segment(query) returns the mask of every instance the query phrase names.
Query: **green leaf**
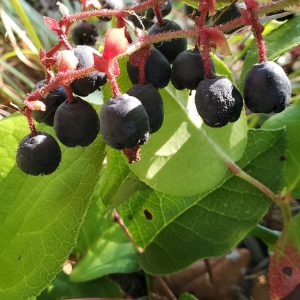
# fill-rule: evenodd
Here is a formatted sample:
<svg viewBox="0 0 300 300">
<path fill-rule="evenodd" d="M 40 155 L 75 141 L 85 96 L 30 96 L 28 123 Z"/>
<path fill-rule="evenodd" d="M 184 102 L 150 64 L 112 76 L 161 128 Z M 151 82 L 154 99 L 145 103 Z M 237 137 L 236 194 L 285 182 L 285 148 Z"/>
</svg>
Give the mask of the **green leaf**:
<svg viewBox="0 0 300 300">
<path fill-rule="evenodd" d="M 264 36 L 265 44 L 266 44 L 267 56 L 269 60 L 273 60 L 285 52 L 300 44 L 300 28 L 298 25 L 300 21 L 300 16 L 296 16 L 291 19 L 276 29 Z M 253 46 L 248 53 L 243 65 L 242 71 L 240 79 L 240 90 L 243 90 L 244 82 L 246 75 L 251 68 L 258 60 L 258 48 Z"/>
<path fill-rule="evenodd" d="M 117 273 L 129 273 L 137 271 L 140 269 L 137 256 L 137 252 L 124 233 L 118 224 L 114 223 L 112 215 L 109 215 L 106 219 L 103 215 L 103 207 L 98 191 L 93 197 L 93 201 L 87 213 L 85 220 L 78 238 L 80 248 L 84 255 L 80 262 L 76 265 L 71 274 L 71 280 L 78 282 L 88 281 L 94 279 L 110 274 Z"/>
<path fill-rule="evenodd" d="M 284 176 L 287 186 L 287 190 L 293 192 L 294 197 L 300 197 L 300 142 L 299 137 L 300 125 L 299 121 L 300 117 L 300 102 L 296 102 L 296 103 L 287 108 L 287 109 L 279 114 L 274 115 L 266 121 L 263 125 L 264 128 L 279 128 L 285 126 L 286 128 L 288 141 L 286 155 L 281 157 L 284 161 Z"/>
<path fill-rule="evenodd" d="M 130 168 L 138 178 L 157 191 L 176 196 L 189 196 L 204 193 L 220 183 L 228 170 L 220 157 L 220 151 L 224 153 L 235 161 L 241 158 L 245 148 L 247 137 L 247 127 L 244 112 L 238 121 L 221 128 L 211 128 L 200 122 L 200 118 L 196 111 L 194 103 L 191 106 L 190 115 L 173 93 L 170 86 L 160 91 L 164 101 L 164 122 L 162 127 L 159 131 L 152 135 L 147 143 L 141 147 L 141 155 L 142 159 L 137 163 L 130 165 Z"/>
<path fill-rule="evenodd" d="M 217 5 L 218 9 L 222 8 L 226 6 L 227 6 L 232 3 L 232 0 L 218 0 L 217 3 Z M 193 8 L 198 8 L 199 4 L 199 1 L 197 0 L 184 0 L 183 2 L 190 6 L 195 7 Z"/>
<path fill-rule="evenodd" d="M 254 187 L 239 178 L 228 175 L 226 180 L 218 187 L 214 187 L 204 195 L 199 195 L 191 197 L 176 197 L 154 191 L 150 189 L 138 191 L 132 195 L 128 202 L 122 204 L 120 212 L 134 239 L 144 250 L 140 260 L 141 265 L 146 272 L 153 274 L 165 274 L 179 270 L 199 259 L 211 256 L 220 256 L 237 244 L 257 223 L 265 213 L 270 203 L 269 199 Z M 248 145 L 244 157 L 238 164 L 252 176 L 265 184 L 276 193 L 279 189 L 281 184 L 281 176 L 282 162 L 279 157 L 285 152 L 284 130 L 257 131 L 251 130 Z M 179 175 L 177 171 L 169 180 Z"/>
<path fill-rule="evenodd" d="M 185 294 L 181 294 L 178 299 L 179 300 L 196 300 L 199 299 L 195 297 L 195 296 L 188 293 L 183 293 Z"/>
<path fill-rule="evenodd" d="M 214 55 L 210 56 L 212 57 L 215 67 L 216 74 L 219 75 L 225 76 L 233 82 L 235 81 L 233 76 L 232 73 L 228 67 L 218 56 Z"/>
<path fill-rule="evenodd" d="M 92 281 L 85 283 L 74 283 L 69 280 L 69 276 L 61 272 L 47 289 L 43 291 L 41 295 L 37 297 L 37 300 L 56 300 L 72 298 L 85 298 L 92 297 L 115 298 L 121 298 L 122 294 L 119 286 L 111 281 L 107 279 L 101 279 Z"/>
<path fill-rule="evenodd" d="M 61 145 L 62 153 L 62 161 L 57 171 L 47 176 L 29 176 L 20 171 L 15 165 L 15 157 L 18 144 L 23 137 L 28 134 L 28 126 L 24 117 L 16 114 L 11 117 L 0 121 L 0 140 L 5 141 L 0 147 L 0 258 L 0 299 L 25 299 L 37 295 L 46 287 L 59 271 L 64 261 L 68 256 L 74 246 L 79 229 L 90 202 L 91 197 L 98 179 L 104 156 L 104 146 L 99 137 L 90 147 L 67 148 Z M 53 132 L 51 128 L 43 126 L 43 130 Z"/>
</svg>

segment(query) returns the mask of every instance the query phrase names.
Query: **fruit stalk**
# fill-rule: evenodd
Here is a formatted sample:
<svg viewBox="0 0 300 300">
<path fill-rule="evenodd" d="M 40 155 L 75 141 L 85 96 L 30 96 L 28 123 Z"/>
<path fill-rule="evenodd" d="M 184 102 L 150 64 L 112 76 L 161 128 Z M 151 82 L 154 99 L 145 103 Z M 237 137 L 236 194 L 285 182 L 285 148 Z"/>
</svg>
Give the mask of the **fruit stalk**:
<svg viewBox="0 0 300 300">
<path fill-rule="evenodd" d="M 164 22 L 163 23 L 163 18 L 160 10 L 160 6 L 158 2 L 154 5 L 153 9 L 154 7 L 154 11 L 157 19 L 157 23 L 158 23 L 160 27 L 162 27 Z"/>
<path fill-rule="evenodd" d="M 112 66 L 109 66 L 107 74 L 106 74 L 111 85 L 113 96 L 116 97 L 121 95 L 121 92 L 118 86 L 115 75 L 114 75 L 112 70 L 111 67 Z"/>
<path fill-rule="evenodd" d="M 28 123 L 31 133 L 32 136 L 35 136 L 37 133 L 36 127 L 35 126 L 33 117 L 32 113 L 32 109 L 31 111 L 30 109 L 26 107 L 25 110 L 25 116 L 27 117 Z"/>
</svg>

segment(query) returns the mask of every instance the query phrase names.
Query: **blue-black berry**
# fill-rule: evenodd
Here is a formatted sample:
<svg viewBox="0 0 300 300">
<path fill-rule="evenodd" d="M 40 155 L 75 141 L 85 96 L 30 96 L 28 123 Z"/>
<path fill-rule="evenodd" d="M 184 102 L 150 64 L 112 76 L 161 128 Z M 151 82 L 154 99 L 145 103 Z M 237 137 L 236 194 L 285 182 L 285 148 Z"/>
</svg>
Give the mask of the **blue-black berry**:
<svg viewBox="0 0 300 300">
<path fill-rule="evenodd" d="M 275 63 L 270 61 L 255 64 L 249 72 L 247 73 L 244 87 L 245 103 L 248 108 L 253 112 L 260 113 L 268 113 L 275 112 L 277 113 L 283 111 L 290 101 L 291 93 L 291 85 L 289 80 L 282 67 Z"/>
<path fill-rule="evenodd" d="M 50 134 L 43 132 L 39 132 L 33 136 L 31 134 L 24 137 L 22 141 L 21 141 L 17 150 L 16 161 L 17 166 L 24 172 L 31 175 L 47 175 L 52 173 L 56 170 L 60 163 L 61 159 L 61 151 L 59 146 L 57 142 Z"/>
<path fill-rule="evenodd" d="M 220 127 L 224 126 L 229 122 L 234 122 L 239 119 L 241 112 L 243 104 L 242 96 L 233 84 L 225 77 L 218 76 L 212 79 L 206 79 L 200 82 L 197 88 L 195 97 L 195 101 L 196 107 L 198 112 L 205 124 L 211 127 Z"/>
</svg>

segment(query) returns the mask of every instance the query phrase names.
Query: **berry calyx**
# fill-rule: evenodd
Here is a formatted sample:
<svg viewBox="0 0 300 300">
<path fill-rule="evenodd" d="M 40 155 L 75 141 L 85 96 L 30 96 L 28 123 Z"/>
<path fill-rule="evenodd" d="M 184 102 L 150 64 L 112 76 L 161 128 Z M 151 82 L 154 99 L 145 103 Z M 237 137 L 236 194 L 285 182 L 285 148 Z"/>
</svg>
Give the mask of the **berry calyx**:
<svg viewBox="0 0 300 300">
<path fill-rule="evenodd" d="M 74 97 L 73 102 L 66 101 L 59 106 L 55 114 L 54 121 L 54 127 L 56 135 L 60 142 L 69 147 L 81 146 L 83 147 L 87 146 L 93 142 L 96 138 L 99 131 L 99 119 L 97 114 L 93 107 L 87 102 L 83 100 L 79 97 Z"/>
<path fill-rule="evenodd" d="M 17 166 L 24 172 L 31 175 L 47 175 L 52 173 L 56 170 L 60 163 L 61 159 L 61 151 L 59 146 L 57 142 L 50 134 L 43 132 L 39 132 L 33 136 L 30 134 L 24 137 L 20 143 L 17 150 L 16 161 Z"/>
<path fill-rule="evenodd" d="M 145 63 L 145 78 L 146 82 L 153 84 L 154 87 L 159 88 L 163 88 L 167 86 L 170 80 L 171 72 L 171 67 L 168 61 L 160 51 L 153 47 L 151 50 L 150 55 L 146 58 Z M 138 65 L 134 65 L 131 60 L 135 60 L 134 56 L 138 56 L 140 54 L 136 51 L 129 59 L 127 63 L 127 70 L 130 80 L 134 84 L 139 84 L 139 69 Z"/>
<path fill-rule="evenodd" d="M 86 77 L 75 79 L 71 84 L 72 91 L 77 95 L 85 97 L 97 90 L 100 86 L 104 85 L 107 81 L 106 77 L 104 73 L 98 71 L 94 71 Z M 101 54 L 93 48 L 88 46 L 83 45 L 83 46 L 79 45 L 74 48 L 74 53 L 78 60 L 77 70 L 78 69 L 89 67 L 94 65 L 94 54 L 99 55 Z"/>
<path fill-rule="evenodd" d="M 105 143 L 114 148 L 119 150 L 127 148 L 134 148 L 137 146 L 142 145 L 148 140 L 149 134 L 149 122 L 146 110 L 140 101 L 136 98 L 127 94 L 122 94 L 114 98 L 109 99 L 103 106 L 100 113 L 100 132 Z"/>
<path fill-rule="evenodd" d="M 234 85 L 225 77 L 219 76 L 212 79 L 205 79 L 199 83 L 196 91 L 195 100 L 196 107 L 198 112 L 205 124 L 211 127 L 220 127 L 224 126 L 229 122 L 234 122 L 239 119 L 241 112 L 243 104 L 242 96 Z"/>
<path fill-rule="evenodd" d="M 172 66 L 171 81 L 174 86 L 177 90 L 187 89 L 192 90 L 196 89 L 200 81 L 204 79 L 204 68 L 201 53 L 197 50 L 186 50 L 178 55 L 175 60 Z M 213 66 L 212 60 L 211 65 Z"/>
<path fill-rule="evenodd" d="M 159 43 L 155 43 L 154 46 L 168 59 L 171 64 L 179 54 L 187 49 L 187 39 L 185 38 L 180 38 L 178 39 L 174 39 L 167 41 L 166 41 Z M 182 29 L 176 22 L 170 20 L 164 19 L 163 20 L 163 26 L 158 26 L 160 25 L 156 23 L 152 25 L 152 26 L 149 30 L 149 35 L 153 35 L 171 31 L 179 30 L 183 30 Z"/>
<path fill-rule="evenodd" d="M 271 61 L 264 62 L 253 65 L 252 69 L 247 73 L 245 82 L 244 93 L 246 106 L 253 112 L 260 113 L 268 113 L 275 112 L 277 113 L 283 111 L 290 101 L 291 93 L 291 85 L 287 76 L 281 66 Z"/>
<path fill-rule="evenodd" d="M 33 115 L 34 119 L 38 122 L 42 122 L 50 126 L 53 126 L 54 121 L 54 117 L 57 107 L 66 100 L 67 100 L 67 94 L 65 90 L 62 86 L 59 86 L 59 87 L 55 89 L 50 91 L 46 97 L 40 99 L 46 106 L 46 111 L 36 110 L 33 111 Z M 35 86 L 33 90 L 35 90 L 43 87 L 47 82 L 47 80 L 43 80 L 38 83 Z"/>
<path fill-rule="evenodd" d="M 91 45 L 89 46 L 95 45 L 96 42 L 98 37 L 98 33 L 95 25 L 91 23 L 86 21 L 82 21 L 82 22 L 74 27 L 72 31 L 72 38 L 75 44 L 78 45 Z"/>
<path fill-rule="evenodd" d="M 154 133 L 160 129 L 163 123 L 164 114 L 163 107 L 163 100 L 161 96 L 157 90 L 152 84 L 135 84 L 128 90 L 127 94 L 135 97 L 140 100 L 144 107 L 146 111 L 148 116 L 150 129 L 149 133 Z"/>
</svg>

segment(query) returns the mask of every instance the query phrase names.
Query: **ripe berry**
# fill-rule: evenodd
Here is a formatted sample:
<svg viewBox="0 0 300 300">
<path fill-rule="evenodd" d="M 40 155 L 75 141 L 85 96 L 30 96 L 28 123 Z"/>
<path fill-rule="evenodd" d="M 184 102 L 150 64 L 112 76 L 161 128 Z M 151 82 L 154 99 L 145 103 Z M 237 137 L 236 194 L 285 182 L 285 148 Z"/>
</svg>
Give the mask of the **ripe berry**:
<svg viewBox="0 0 300 300">
<path fill-rule="evenodd" d="M 122 95 L 109 99 L 103 106 L 100 113 L 100 131 L 106 144 L 116 149 L 132 148 L 143 144 L 148 140 L 149 132 L 149 122 L 146 110 L 140 101 L 134 97 L 123 93 Z"/>
<path fill-rule="evenodd" d="M 185 38 L 181 38 L 177 39 L 174 39 L 154 44 L 155 47 L 168 59 L 171 64 L 177 56 L 179 54 L 187 49 L 187 39 Z M 171 31 L 180 30 L 182 30 L 180 26 L 175 22 L 170 20 L 164 19 L 163 20 L 164 24 L 161 28 L 158 23 L 155 23 L 149 30 L 149 35 L 153 35 Z"/>
<path fill-rule="evenodd" d="M 188 89 L 192 90 L 196 89 L 200 81 L 204 79 L 204 68 L 201 53 L 197 50 L 188 50 L 179 54 L 176 58 L 172 66 L 171 79 L 172 83 L 177 90 Z M 211 62 L 213 67 L 212 60 Z"/>
<path fill-rule="evenodd" d="M 100 1 L 102 8 L 103 9 L 116 10 L 120 10 L 124 8 L 124 5 L 122 0 L 102 0 Z M 111 20 L 113 18 L 109 16 L 102 16 L 104 17 L 99 17 L 99 20 L 107 22 Z"/>
<path fill-rule="evenodd" d="M 162 88 L 168 85 L 170 79 L 171 73 L 171 69 L 170 65 L 168 61 L 156 48 L 152 48 L 149 56 L 146 60 L 145 67 L 145 77 L 146 81 L 153 84 L 157 88 Z M 133 84 L 139 83 L 139 68 L 131 63 L 129 58 L 127 65 L 127 71 L 130 79 Z"/>
<path fill-rule="evenodd" d="M 72 91 L 77 95 L 82 96 L 87 96 L 97 90 L 100 86 L 104 85 L 107 81 L 106 77 L 104 73 L 97 71 L 95 71 L 85 77 L 76 79 L 71 84 Z M 75 47 L 74 52 L 75 56 L 77 57 L 78 61 L 77 69 L 93 66 L 94 64 L 94 59 L 93 54 L 97 54 L 100 55 L 98 51 L 91 47 L 87 46 L 79 46 L 81 45 Z"/>
<path fill-rule="evenodd" d="M 281 66 L 271 61 L 255 64 L 247 74 L 245 82 L 244 94 L 245 96 L 245 104 L 252 112 L 263 113 L 279 112 L 283 111 L 289 102 L 291 94 L 291 85 L 289 80 Z"/>
<path fill-rule="evenodd" d="M 19 168 L 24 172 L 31 175 L 46 175 L 50 174 L 56 170 L 61 160 L 61 151 L 59 146 L 57 142 L 50 134 L 43 132 L 38 132 L 35 136 L 29 135 L 25 136 L 22 141 L 21 141 L 17 150 L 16 163 Z"/>
<path fill-rule="evenodd" d="M 206 79 L 200 82 L 197 88 L 195 97 L 195 101 L 196 107 L 198 112 L 205 124 L 212 127 L 221 127 L 225 125 L 229 122 L 235 122 L 239 117 L 242 109 L 243 103 L 242 97 L 237 89 L 233 85 L 230 80 L 225 77 L 219 76 L 213 79 Z"/>
<path fill-rule="evenodd" d="M 221 25 L 225 23 L 233 20 L 236 18 L 240 17 L 241 15 L 240 9 L 243 8 L 245 8 L 245 4 L 241 3 L 233 3 L 215 14 L 213 18 L 214 25 Z M 238 28 L 235 29 L 227 32 L 226 33 L 230 34 L 237 30 Z"/>
<path fill-rule="evenodd" d="M 87 146 L 92 143 L 95 139 L 99 131 L 99 119 L 97 114 L 93 107 L 87 102 L 76 96 L 73 101 L 70 102 L 66 101 L 59 106 L 55 114 L 54 121 L 54 128 L 57 136 L 60 141 L 65 145 L 70 147 L 79 146 Z"/>
<path fill-rule="evenodd" d="M 46 106 L 46 111 L 33 111 L 33 115 L 34 119 L 38 122 L 43 122 L 49 126 L 53 126 L 55 112 L 56 112 L 57 107 L 67 99 L 67 95 L 64 88 L 60 85 L 59 87 L 53 90 L 51 90 L 45 98 L 41 98 L 40 101 L 44 102 Z M 45 80 L 43 80 L 38 83 L 35 86 L 33 90 L 39 89 L 40 88 L 46 84 L 48 82 Z"/>
<path fill-rule="evenodd" d="M 96 42 L 98 37 L 98 33 L 95 25 L 91 23 L 86 21 L 82 21 L 82 22 L 73 28 L 72 33 L 72 38 L 75 44 L 78 45 L 95 45 Z"/>
<path fill-rule="evenodd" d="M 149 121 L 150 129 L 150 133 L 154 133 L 162 126 L 164 114 L 163 116 L 163 101 L 161 96 L 157 90 L 152 84 L 135 84 L 128 90 L 127 94 L 135 97 L 140 100 L 144 107 L 147 113 Z"/>
<path fill-rule="evenodd" d="M 172 9 L 172 5 L 171 0 L 166 0 L 162 5 L 160 8 L 161 15 L 164 17 L 170 13 Z M 152 20 L 155 16 L 154 10 L 151 8 L 147 10 L 146 15 L 147 19 Z"/>
</svg>

